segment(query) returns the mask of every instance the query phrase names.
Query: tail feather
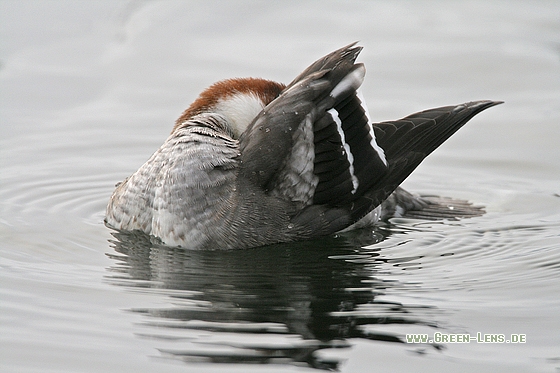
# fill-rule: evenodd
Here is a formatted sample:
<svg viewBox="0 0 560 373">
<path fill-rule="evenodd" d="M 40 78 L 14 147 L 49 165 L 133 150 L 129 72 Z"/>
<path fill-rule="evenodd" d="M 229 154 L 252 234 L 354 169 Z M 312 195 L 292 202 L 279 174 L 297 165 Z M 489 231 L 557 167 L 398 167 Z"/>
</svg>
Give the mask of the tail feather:
<svg viewBox="0 0 560 373">
<path fill-rule="evenodd" d="M 420 196 L 420 198 L 428 204 L 420 210 L 412 210 L 406 211 L 404 217 L 419 219 L 434 220 L 446 219 L 447 220 L 455 220 L 465 218 L 470 218 L 484 215 L 485 211 L 483 206 L 477 206 L 466 200 L 456 199 L 447 197 L 431 196 Z"/>
<path fill-rule="evenodd" d="M 410 193 L 399 187 L 381 204 L 381 209 L 380 220 L 387 220 L 391 218 L 400 217 L 429 220 L 456 220 L 462 218 L 468 218 L 480 216 L 486 213 L 483 207 L 474 205 L 470 202 L 465 200 L 429 195 L 418 195 Z"/>
</svg>

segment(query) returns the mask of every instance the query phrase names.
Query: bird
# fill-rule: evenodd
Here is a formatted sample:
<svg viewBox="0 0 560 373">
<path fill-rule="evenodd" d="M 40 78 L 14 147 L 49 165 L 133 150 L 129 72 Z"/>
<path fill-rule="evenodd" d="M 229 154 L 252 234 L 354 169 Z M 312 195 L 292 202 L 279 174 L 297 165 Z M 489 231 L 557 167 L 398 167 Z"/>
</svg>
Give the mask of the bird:
<svg viewBox="0 0 560 373">
<path fill-rule="evenodd" d="M 428 211 L 445 216 L 446 205 L 408 192 L 399 186 L 426 157 L 479 112 L 503 102 L 483 100 L 425 110 L 398 120 L 375 123 L 371 120 L 360 89 L 365 76 L 365 64 L 355 62 L 363 47 L 354 42 L 317 60 L 287 85 L 262 78 L 232 78 L 215 83 L 201 93 L 176 121 L 170 135 L 156 152 L 135 172 L 117 185 L 107 206 L 104 222 L 110 228 L 122 231 L 141 231 L 160 240 L 164 245 L 196 249 L 241 249 L 310 239 L 373 225 L 380 220 L 410 211 Z"/>
</svg>

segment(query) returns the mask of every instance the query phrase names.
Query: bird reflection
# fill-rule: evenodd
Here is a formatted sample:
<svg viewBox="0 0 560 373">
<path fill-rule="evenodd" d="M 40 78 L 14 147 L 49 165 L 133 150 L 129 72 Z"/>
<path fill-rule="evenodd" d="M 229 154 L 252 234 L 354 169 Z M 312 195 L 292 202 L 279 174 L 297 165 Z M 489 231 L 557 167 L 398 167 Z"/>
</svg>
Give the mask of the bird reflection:
<svg viewBox="0 0 560 373">
<path fill-rule="evenodd" d="M 329 370 L 337 370 L 339 360 L 322 357 L 318 352 L 323 349 L 349 347 L 348 338 L 358 338 L 403 343 L 402 336 L 369 332 L 365 326 L 379 324 L 430 324 L 410 308 L 397 303 L 383 302 L 376 298 L 395 285 L 394 281 L 387 281 L 377 277 L 377 272 L 384 259 L 374 244 L 384 240 L 390 230 L 380 227 L 373 231 L 359 231 L 336 237 L 243 250 L 229 250 L 197 251 L 163 246 L 155 239 L 139 232 L 113 232 L 114 240 L 110 241 L 115 253 L 108 254 L 114 261 L 108 277 L 113 284 L 159 292 L 167 305 L 162 308 L 133 309 L 146 315 L 143 335 L 160 341 L 169 347 L 157 347 L 164 356 L 185 360 L 228 363 L 276 363 L 300 365 Z"/>
</svg>

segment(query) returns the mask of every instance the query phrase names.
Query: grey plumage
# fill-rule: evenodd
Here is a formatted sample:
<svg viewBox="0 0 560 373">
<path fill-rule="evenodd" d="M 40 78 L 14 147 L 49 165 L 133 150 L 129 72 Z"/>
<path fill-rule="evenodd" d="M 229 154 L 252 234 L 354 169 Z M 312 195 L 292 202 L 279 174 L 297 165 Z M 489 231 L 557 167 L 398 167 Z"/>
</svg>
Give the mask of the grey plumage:
<svg viewBox="0 0 560 373">
<path fill-rule="evenodd" d="M 434 212 L 437 202 L 419 199 L 400 189 L 390 197 L 399 184 L 419 165 L 422 160 L 476 114 L 498 102 L 482 101 L 424 111 L 399 120 L 374 124 L 369 121 L 366 110 L 357 93 L 366 69 L 354 61 L 362 48 L 350 45 L 326 56 L 306 69 L 258 114 L 238 139 L 226 113 L 204 112 L 188 118 L 177 126 L 167 140 L 141 168 L 118 186 L 110 199 L 106 214 L 106 225 L 121 230 L 139 230 L 160 238 L 164 243 L 198 249 L 221 249 L 242 248 L 311 238 L 334 233 L 366 219 L 370 225 L 399 204 L 412 211 L 431 206 Z M 385 211 L 380 206 L 385 200 Z"/>
</svg>

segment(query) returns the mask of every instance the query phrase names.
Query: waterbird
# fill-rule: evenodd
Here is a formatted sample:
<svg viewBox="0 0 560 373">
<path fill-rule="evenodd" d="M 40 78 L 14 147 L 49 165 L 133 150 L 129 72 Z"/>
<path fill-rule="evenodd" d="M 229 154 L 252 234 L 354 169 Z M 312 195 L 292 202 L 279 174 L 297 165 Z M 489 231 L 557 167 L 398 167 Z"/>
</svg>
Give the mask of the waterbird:
<svg viewBox="0 0 560 373">
<path fill-rule="evenodd" d="M 469 203 L 458 203 L 455 209 L 440 199 L 429 199 L 408 192 L 399 186 L 427 156 L 478 113 L 502 102 L 485 100 L 425 110 L 398 120 L 373 123 L 360 90 L 365 74 L 364 64 L 355 62 L 362 48 L 353 43 L 318 59 L 287 85 L 259 78 L 236 78 L 217 82 L 204 91 L 179 117 L 166 141 L 137 171 L 116 186 L 106 209 L 105 224 L 122 232 L 138 230 L 157 238 L 166 245 L 197 249 L 239 249 L 309 239 L 373 225 L 381 220 L 406 214 L 436 217 L 480 214 L 481 209 L 471 208 Z"/>
</svg>

